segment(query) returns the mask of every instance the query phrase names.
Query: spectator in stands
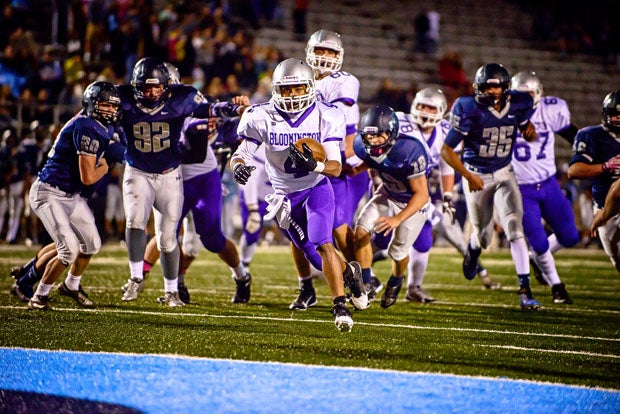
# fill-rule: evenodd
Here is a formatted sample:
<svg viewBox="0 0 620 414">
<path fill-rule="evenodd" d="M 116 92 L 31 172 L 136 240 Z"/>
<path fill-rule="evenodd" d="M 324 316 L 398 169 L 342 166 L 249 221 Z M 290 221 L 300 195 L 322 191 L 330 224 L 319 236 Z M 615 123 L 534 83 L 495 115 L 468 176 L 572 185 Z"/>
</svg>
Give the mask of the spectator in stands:
<svg viewBox="0 0 620 414">
<path fill-rule="evenodd" d="M 307 27 L 307 15 L 309 7 L 310 0 L 294 0 L 293 11 L 292 10 L 293 22 L 293 31 L 295 40 L 300 41 L 305 41 L 307 36 L 306 37 Z"/>
<path fill-rule="evenodd" d="M 447 51 L 438 62 L 438 75 L 444 88 L 449 107 L 457 97 L 473 93 L 471 83 L 466 74 L 464 69 L 462 56 L 457 51 Z"/>
<path fill-rule="evenodd" d="M 439 26 L 440 16 L 438 12 L 434 11 L 430 11 L 424 8 L 415 16 L 413 23 L 415 35 L 414 42 L 414 47 L 413 52 L 422 53 L 428 56 L 433 56 L 436 52 L 439 39 Z"/>
</svg>

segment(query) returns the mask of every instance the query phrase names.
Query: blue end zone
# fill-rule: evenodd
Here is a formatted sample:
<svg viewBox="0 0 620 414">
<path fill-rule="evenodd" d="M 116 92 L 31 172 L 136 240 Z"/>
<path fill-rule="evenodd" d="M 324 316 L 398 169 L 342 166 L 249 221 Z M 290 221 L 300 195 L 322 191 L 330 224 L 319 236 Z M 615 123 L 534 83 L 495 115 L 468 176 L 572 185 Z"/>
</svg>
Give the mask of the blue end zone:
<svg viewBox="0 0 620 414">
<path fill-rule="evenodd" d="M 21 403 L 27 406 L 33 395 L 43 394 L 66 398 L 74 412 L 94 412 L 82 405 L 96 401 L 117 406 L 118 411 L 106 410 L 97 412 L 203 413 L 247 412 L 258 413 L 298 413 L 424 412 L 547 413 L 620 412 L 620 392 L 533 382 L 446 375 L 329 367 L 203 359 L 185 357 L 44 351 L 28 349 L 0 348 L 0 412 L 14 412 L 8 405 L 16 395 L 21 395 Z"/>
</svg>

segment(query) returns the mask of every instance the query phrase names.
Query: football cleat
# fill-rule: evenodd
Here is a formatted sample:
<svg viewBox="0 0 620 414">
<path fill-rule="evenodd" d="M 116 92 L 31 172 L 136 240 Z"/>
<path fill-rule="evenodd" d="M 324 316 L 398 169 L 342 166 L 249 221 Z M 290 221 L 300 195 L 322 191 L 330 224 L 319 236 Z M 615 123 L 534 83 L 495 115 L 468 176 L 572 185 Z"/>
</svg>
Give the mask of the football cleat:
<svg viewBox="0 0 620 414">
<path fill-rule="evenodd" d="M 478 269 L 477 267 L 476 272 L 481 281 L 482 281 L 483 285 L 486 289 L 493 290 L 497 290 L 501 288 L 501 284 L 498 282 L 494 282 L 490 277 L 487 270 L 479 264 L 478 265 Z"/>
<path fill-rule="evenodd" d="M 560 283 L 552 286 L 552 298 L 554 303 L 559 304 L 573 304 L 572 300 L 569 296 L 566 290 L 564 283 Z"/>
<path fill-rule="evenodd" d="M 34 310 L 47 310 L 52 308 L 49 305 L 49 296 L 47 295 L 35 295 L 29 300 L 28 304 L 28 308 Z"/>
<path fill-rule="evenodd" d="M 124 294 L 127 290 L 131 279 L 129 279 L 121 288 Z M 139 289 L 138 293 L 142 293 L 144 291 L 145 287 L 145 284 L 146 283 L 142 283 L 139 288 Z M 143 275 L 143 282 L 149 277 L 149 272 L 144 272 Z"/>
<path fill-rule="evenodd" d="M 377 294 L 380 293 L 383 288 L 383 286 L 380 280 L 374 275 L 372 275 L 371 278 L 371 282 L 370 282 L 374 289 Z"/>
<path fill-rule="evenodd" d="M 530 287 L 522 287 L 519 289 L 520 303 L 521 309 L 526 310 L 538 310 L 540 307 L 540 303 L 534 299 Z"/>
<path fill-rule="evenodd" d="M 381 307 L 385 309 L 391 306 L 397 301 L 398 295 L 401 289 L 403 280 L 401 277 L 399 285 L 393 286 L 389 286 L 389 283 L 386 287 L 381 300 Z"/>
<path fill-rule="evenodd" d="M 26 270 L 21 266 L 17 266 L 11 268 L 9 273 L 12 278 L 17 279 L 21 278 L 25 274 Z"/>
<path fill-rule="evenodd" d="M 375 300 L 377 295 L 377 293 L 374 287 L 371 283 L 369 283 L 364 285 L 366 290 L 367 298 L 368 296 L 368 301 L 371 302 Z"/>
<path fill-rule="evenodd" d="M 179 297 L 179 293 L 178 291 L 176 292 L 165 292 L 165 295 L 162 297 L 158 297 L 157 299 L 158 303 L 169 306 L 170 307 L 180 307 L 185 305 L 185 304 Z"/>
<path fill-rule="evenodd" d="M 241 279 L 234 278 L 236 285 L 236 290 L 235 294 L 232 299 L 232 303 L 246 303 L 250 300 L 251 290 L 251 275 L 248 271 L 245 278 Z"/>
<path fill-rule="evenodd" d="M 409 301 L 421 303 L 430 303 L 436 301 L 436 299 L 427 294 L 421 287 L 417 286 L 412 286 L 408 288 L 405 299 Z"/>
<path fill-rule="evenodd" d="M 71 290 L 67 287 L 65 282 L 64 282 L 58 286 L 57 290 L 59 295 L 71 297 L 80 306 L 86 308 L 94 308 L 95 306 L 94 302 L 87 296 L 80 283 L 78 290 Z"/>
<path fill-rule="evenodd" d="M 29 301 L 32 296 L 27 296 L 27 294 L 23 292 L 21 287 L 16 283 L 11 287 L 10 293 L 16 297 L 22 302 L 26 303 L 29 302 Z M 32 288 L 29 289 L 32 290 Z"/>
<path fill-rule="evenodd" d="M 178 283 L 178 294 L 179 298 L 183 303 L 188 304 L 190 303 L 190 295 L 188 289 L 185 284 Z"/>
<path fill-rule="evenodd" d="M 338 303 L 333 305 L 332 312 L 334 319 L 334 323 L 337 329 L 341 332 L 351 332 L 353 325 L 353 320 L 350 312 L 347 307 L 345 303 Z"/>
<path fill-rule="evenodd" d="M 145 279 L 130 278 L 127 284 L 127 288 L 122 297 L 122 301 L 132 301 L 137 299 L 140 291 L 143 290 L 144 280 Z"/>
<path fill-rule="evenodd" d="M 369 305 L 368 296 L 362 278 L 361 266 L 358 262 L 353 261 L 346 264 L 345 270 L 343 273 L 343 277 L 345 284 L 349 289 L 351 293 L 350 301 L 355 308 L 359 310 L 366 309 Z"/>
<path fill-rule="evenodd" d="M 469 280 L 473 280 L 476 276 L 478 268 L 478 259 L 481 253 L 481 248 L 475 249 L 471 249 L 469 245 L 468 245 L 466 253 L 463 262 L 462 268 L 465 278 Z"/>
<path fill-rule="evenodd" d="M 298 297 L 289 305 L 289 309 L 294 310 L 299 310 L 304 311 L 311 307 L 315 306 L 317 303 L 316 293 L 314 288 L 309 289 L 305 289 L 302 287 L 299 291 Z"/>
</svg>

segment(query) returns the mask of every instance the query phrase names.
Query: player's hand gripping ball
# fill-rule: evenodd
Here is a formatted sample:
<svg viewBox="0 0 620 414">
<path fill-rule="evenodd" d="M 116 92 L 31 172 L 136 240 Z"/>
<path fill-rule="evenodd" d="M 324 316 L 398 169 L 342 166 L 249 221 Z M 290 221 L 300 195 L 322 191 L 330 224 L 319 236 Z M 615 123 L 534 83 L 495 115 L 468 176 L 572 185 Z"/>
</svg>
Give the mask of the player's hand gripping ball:
<svg viewBox="0 0 620 414">
<path fill-rule="evenodd" d="M 296 167 L 305 169 L 308 171 L 314 171 L 317 167 L 317 163 L 323 163 L 326 158 L 325 150 L 319 142 L 310 138 L 305 138 L 293 143 L 289 147 L 289 157 L 293 162 Z"/>
</svg>

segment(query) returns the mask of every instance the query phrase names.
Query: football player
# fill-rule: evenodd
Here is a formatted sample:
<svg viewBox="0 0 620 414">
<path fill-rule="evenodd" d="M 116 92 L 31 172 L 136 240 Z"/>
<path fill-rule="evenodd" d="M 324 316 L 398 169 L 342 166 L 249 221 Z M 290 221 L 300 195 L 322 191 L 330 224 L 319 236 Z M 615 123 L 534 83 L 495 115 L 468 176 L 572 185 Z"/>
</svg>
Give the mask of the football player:
<svg viewBox="0 0 620 414">
<path fill-rule="evenodd" d="M 539 77 L 533 72 L 520 72 L 511 77 L 511 89 L 530 93 L 533 98 L 535 110 L 530 120 L 536 129 L 537 139 L 529 143 L 518 133 L 514 146 L 512 163 L 523 201 L 523 226 L 526 237 L 532 250 L 531 263 L 535 274 L 546 285 L 551 285 L 553 303 L 572 303 L 564 285 L 561 281 L 556 268 L 553 254 L 562 247 L 572 247 L 579 242 L 580 236 L 576 226 L 572 205 L 568 198 L 562 193 L 560 186 L 556 179 L 555 149 L 555 135 L 558 134 L 572 144 L 577 131 L 576 127 L 571 123 L 568 106 L 563 99 L 552 96 L 543 96 L 543 88 Z M 540 219 L 543 218 L 553 232 L 549 237 Z"/>
<path fill-rule="evenodd" d="M 355 76 L 348 72 L 342 70 L 344 55 L 344 49 L 342 39 L 339 34 L 329 30 L 322 29 L 313 33 L 310 37 L 305 48 L 306 56 L 306 63 L 313 68 L 315 76 L 315 90 L 318 101 L 331 103 L 339 108 L 344 112 L 346 120 L 346 135 L 340 146 L 343 173 L 337 177 L 330 177 L 335 197 L 339 201 L 336 205 L 334 228 L 334 238 L 337 246 L 347 260 L 353 260 L 355 256 L 353 249 L 353 219 L 358 205 L 367 190 L 369 179 L 368 174 L 350 174 L 352 166 L 358 165 L 360 161 L 353 152 L 353 141 L 357 132 L 357 125 L 359 121 L 359 108 L 357 102 L 359 91 L 359 81 Z M 308 287 L 312 286 L 313 270 L 308 266 L 304 266 L 298 275 L 300 286 L 305 285 L 305 289 L 300 289 L 299 295 L 290 305 L 291 310 L 305 310 L 314 299 L 308 293 L 314 291 Z M 302 255 L 293 251 L 297 255 Z"/>
<path fill-rule="evenodd" d="M 434 224 L 452 245 L 464 256 L 466 252 L 466 243 L 462 229 L 455 219 L 456 210 L 453 205 L 454 171 L 441 157 L 440 153 L 447 133 L 450 127 L 450 123 L 443 119 L 447 109 L 447 100 L 442 90 L 432 87 L 427 87 L 416 93 L 409 114 L 397 112 L 399 120 L 401 134 L 410 135 L 426 142 L 430 150 L 429 155 L 428 173 L 433 169 L 439 169 L 440 178 L 441 200 L 437 200 L 437 207 L 431 206 L 432 214 L 425 224 L 409 253 L 407 300 L 424 303 L 431 302 L 435 300 L 424 291 L 421 286 L 428 262 L 429 252 L 432 245 L 432 228 Z M 486 269 L 480 265 L 476 272 L 482 281 L 484 286 L 489 289 L 496 289 L 500 286 L 491 280 Z"/>
<path fill-rule="evenodd" d="M 185 282 L 185 273 L 203 246 L 209 251 L 217 254 L 229 266 L 236 284 L 236 291 L 232 299 L 233 303 L 245 303 L 250 299 L 251 276 L 240 263 L 239 255 L 233 242 L 224 236 L 221 223 L 222 209 L 222 186 L 218 163 L 214 151 L 209 146 L 219 138 L 219 142 L 236 141 L 236 126 L 239 119 L 231 118 L 219 123 L 215 118 L 199 119 L 189 117 L 184 120 L 180 143 L 184 146 L 182 168 L 184 197 L 182 210 L 183 224 L 183 235 L 178 276 L 178 289 L 180 301 L 186 304 L 190 302 L 190 295 Z M 144 277 L 160 256 L 151 239 L 146 249 L 143 270 Z M 178 69 L 170 63 L 164 62 L 170 76 L 170 84 L 180 84 L 180 77 Z M 154 220 L 156 229 L 162 221 L 162 215 L 154 209 Z M 181 306 L 175 301 L 167 301 L 165 296 L 158 298 L 158 302 L 173 306 Z M 126 285 L 125 290 L 130 286 Z"/>
<path fill-rule="evenodd" d="M 235 181 L 242 185 L 246 184 L 255 168 L 249 165 L 258 146 L 264 145 L 266 158 L 265 168 L 274 191 L 268 198 L 270 215 L 277 219 L 279 225 L 292 241 L 315 267 L 323 270 L 333 298 L 332 314 L 336 328 L 342 331 L 350 331 L 353 326 L 353 320 L 346 304 L 343 280 L 347 280 L 352 293 L 354 306 L 364 308 L 369 305 L 359 270 L 359 264 L 345 264 L 335 251 L 332 233 L 335 205 L 334 193 L 327 176 L 338 176 L 341 172 L 340 142 L 345 136 L 345 117 L 341 110 L 332 105 L 316 101 L 314 72 L 308 64 L 298 59 L 291 58 L 280 62 L 274 71 L 272 82 L 272 99 L 267 103 L 254 105 L 242 115 L 237 134 L 243 139 L 230 161 Z M 325 162 L 319 162 L 314 159 L 311 149 L 306 145 L 301 151 L 294 146 L 295 141 L 305 137 L 310 137 L 320 142 L 326 150 L 327 158 Z"/>
<path fill-rule="evenodd" d="M 183 156 L 179 143 L 184 122 L 187 117 L 202 118 L 237 117 L 246 106 L 225 102 L 219 103 L 205 102 L 204 97 L 193 87 L 180 84 L 171 84 L 169 71 L 163 62 L 154 58 L 146 57 L 137 62 L 132 73 L 131 84 L 119 86 L 123 111 L 121 123 L 126 133 L 128 142 L 126 156 L 127 163 L 123 178 L 123 197 L 126 220 L 126 240 L 129 259 L 130 275 L 129 284 L 122 297 L 122 301 L 132 301 L 137 299 L 143 279 L 143 260 L 146 244 L 145 230 L 152 207 L 161 213 L 161 220 L 155 228 L 158 249 L 161 253 L 161 261 L 164 278 L 164 303 L 170 306 L 180 306 L 184 303 L 178 297 L 178 274 L 180 253 L 176 237 L 178 224 L 182 216 L 183 196 L 183 179 L 180 166 Z"/>
<path fill-rule="evenodd" d="M 30 189 L 29 200 L 32 208 L 54 240 L 56 252 L 46 264 L 40 283 L 28 303 L 29 309 L 49 309 L 49 294 L 54 284 L 67 267 L 71 266 L 66 279 L 58 288 L 58 294 L 73 298 L 81 307 L 93 307 L 94 303 L 83 290 L 81 284 L 81 277 L 92 256 L 99 251 L 101 244 L 93 213 L 88 206 L 86 199 L 92 191 L 92 185 L 99 181 L 109 171 L 109 165 L 105 155 L 111 149 L 114 135 L 117 131 L 115 125 L 119 117 L 121 100 L 116 87 L 108 82 L 97 81 L 89 85 L 84 92 L 82 103 L 83 110 L 66 123 L 60 132 L 50 152 L 47 161 Z M 27 297 L 27 292 L 21 291 L 21 287 L 17 282 L 12 292 L 23 300 L 19 293 Z M 122 158 L 119 154 L 116 158 Z"/>
<path fill-rule="evenodd" d="M 399 120 L 393 109 L 384 105 L 376 105 L 363 114 L 360 124 L 360 132 L 354 143 L 355 154 L 363 161 L 365 166 L 374 170 L 381 176 L 382 183 L 362 209 L 356 223 L 355 232 L 355 252 L 363 273 L 369 275 L 372 259 L 371 235 L 375 233 L 392 234 L 388 248 L 388 254 L 392 260 L 392 273 L 382 296 L 381 306 L 386 309 L 395 303 L 402 286 L 409 259 L 408 252 L 420 233 L 427 217 L 430 201 L 426 176 L 429 149 L 425 142 L 417 138 L 399 133 Z"/>
<path fill-rule="evenodd" d="M 533 297 L 530 286 L 529 255 L 522 224 L 523 212 L 521 196 L 511 164 L 512 153 L 517 131 L 521 131 L 522 135 L 528 142 L 536 139 L 536 132 L 533 125 L 529 120 L 534 110 L 533 99 L 528 93 L 510 90 L 510 76 L 503 65 L 495 63 L 482 65 L 477 71 L 472 85 L 476 95 L 457 98 L 452 109 L 452 126 L 447 135 L 440 155 L 464 178 L 463 186 L 469 217 L 473 228 L 463 265 L 464 276 L 469 280 L 475 278 L 480 254 L 483 248 L 487 248 L 492 238 L 494 227 L 493 213 L 495 208 L 502 226 L 506 232 L 519 283 L 520 307 L 525 310 L 537 309 L 541 306 Z M 455 149 L 462 141 L 463 145 L 462 161 Z"/>
<path fill-rule="evenodd" d="M 618 272 L 620 272 L 620 215 L 611 208 L 602 214 L 598 212 L 606 207 L 606 199 L 611 186 L 620 178 L 620 89 L 611 92 L 605 96 L 602 107 L 602 121 L 600 125 L 586 127 L 579 130 L 575 138 L 573 149 L 574 154 L 570 161 L 568 176 L 572 179 L 590 179 L 592 183 L 592 196 L 594 200 L 594 213 L 596 218 L 593 222 L 593 226 L 601 225 L 595 228 L 605 251 Z M 615 197 L 613 191 L 611 197 Z"/>
</svg>

